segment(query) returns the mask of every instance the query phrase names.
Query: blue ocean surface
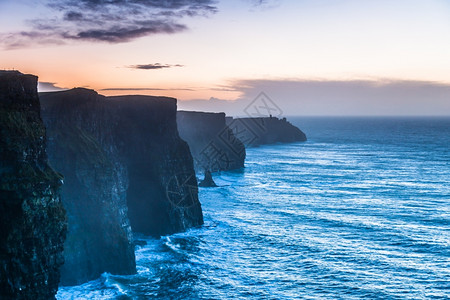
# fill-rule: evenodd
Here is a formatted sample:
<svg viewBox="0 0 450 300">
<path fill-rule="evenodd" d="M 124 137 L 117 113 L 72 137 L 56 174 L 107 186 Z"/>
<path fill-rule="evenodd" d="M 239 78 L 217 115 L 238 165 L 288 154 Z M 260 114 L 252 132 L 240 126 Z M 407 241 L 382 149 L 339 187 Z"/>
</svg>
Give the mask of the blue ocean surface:
<svg viewBox="0 0 450 300">
<path fill-rule="evenodd" d="M 117 276 L 105 274 L 97 280 L 76 287 L 60 287 L 57 299 L 353 299 L 450 299 L 450 119 L 440 118 L 287 118 L 307 133 L 308 141 L 303 143 L 269 145 L 248 149 L 245 170 L 214 174 L 218 188 L 200 188 L 200 196 L 205 218 L 205 225 L 182 233 L 157 239 L 140 236 L 148 245 L 136 248 L 138 274 L 131 276 Z"/>
</svg>

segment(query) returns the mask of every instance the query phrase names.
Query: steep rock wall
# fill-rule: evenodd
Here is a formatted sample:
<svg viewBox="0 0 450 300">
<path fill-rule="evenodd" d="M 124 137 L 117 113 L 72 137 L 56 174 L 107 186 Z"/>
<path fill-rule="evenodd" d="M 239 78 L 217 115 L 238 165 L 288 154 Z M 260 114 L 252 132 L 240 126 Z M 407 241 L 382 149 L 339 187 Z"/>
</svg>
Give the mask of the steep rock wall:
<svg viewBox="0 0 450 300">
<path fill-rule="evenodd" d="M 298 128 L 286 120 L 286 118 L 280 119 L 275 117 L 253 118 L 235 118 L 227 117 L 227 124 L 239 139 L 248 147 L 277 143 L 288 143 L 306 141 L 307 139 L 305 134 Z"/>
<path fill-rule="evenodd" d="M 98 278 L 102 273 L 107 272 L 114 274 L 132 274 L 136 272 L 133 237 L 127 213 L 126 192 L 128 187 L 127 174 L 122 166 L 113 163 L 114 153 L 109 154 L 102 148 L 97 137 L 103 134 L 104 121 L 101 117 L 104 113 L 97 100 L 98 94 L 93 91 L 78 89 L 62 93 L 41 93 L 42 103 L 42 113 L 47 129 L 49 140 L 48 146 L 49 160 L 53 167 L 64 175 L 64 184 L 61 193 L 63 202 L 68 214 L 68 231 L 64 252 L 65 262 L 61 270 L 61 285 L 74 285 Z"/>
<path fill-rule="evenodd" d="M 191 227 L 203 224 L 203 217 L 200 203 L 198 199 L 198 188 L 193 165 L 193 161 L 188 144 L 179 137 L 176 121 L 176 99 L 161 97 L 139 96 L 123 96 L 121 97 L 108 97 L 112 111 L 114 123 L 119 124 L 115 131 L 116 140 L 121 146 L 120 151 L 126 162 L 128 168 L 130 184 L 127 195 L 130 219 L 134 230 L 140 232 L 152 235 L 163 235 L 185 230 Z"/>
<path fill-rule="evenodd" d="M 52 299 L 56 293 L 59 281 L 59 269 L 63 261 L 63 246 L 66 229 L 66 221 L 65 212 L 59 197 L 59 187 L 63 178 L 48 166 L 45 148 L 45 129 L 40 116 L 40 106 L 37 91 L 37 77 L 16 72 L 0 71 L 0 299 Z"/>
<path fill-rule="evenodd" d="M 227 126 L 224 113 L 214 113 L 183 111 L 177 111 L 177 120 L 178 128 L 181 138 L 188 143 L 194 158 L 195 165 L 197 172 L 204 172 L 206 169 L 212 172 L 229 170 L 243 168 L 246 155 L 244 144 L 238 139 L 231 129 Z"/>
<path fill-rule="evenodd" d="M 117 169 L 121 170 L 120 180 L 127 183 L 125 189 L 128 208 L 128 215 L 133 231 L 156 236 L 174 233 L 185 230 L 191 227 L 203 224 L 203 219 L 201 207 L 198 197 L 197 181 L 194 173 L 192 157 L 187 144 L 179 137 L 176 122 L 176 99 L 163 97 L 139 96 L 104 97 L 92 91 L 84 89 L 76 89 L 67 91 L 42 95 L 43 100 L 52 98 L 52 102 L 74 103 L 70 106 L 64 105 L 65 110 L 77 109 L 78 113 L 74 114 L 74 119 L 82 130 L 94 137 L 110 162 Z M 55 116 L 61 113 L 54 111 Z"/>
</svg>

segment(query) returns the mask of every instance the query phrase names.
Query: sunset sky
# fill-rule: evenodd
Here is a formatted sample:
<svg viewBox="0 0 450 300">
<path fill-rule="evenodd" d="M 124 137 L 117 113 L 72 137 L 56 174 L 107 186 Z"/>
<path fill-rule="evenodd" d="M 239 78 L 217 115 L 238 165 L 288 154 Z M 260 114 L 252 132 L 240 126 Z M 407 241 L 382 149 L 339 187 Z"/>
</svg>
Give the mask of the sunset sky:
<svg viewBox="0 0 450 300">
<path fill-rule="evenodd" d="M 446 0 L 299 0 L 258 1 L 244 0 L 219 1 L 201 0 L 168 0 L 164 1 L 144 0 L 0 0 L 0 69 L 14 69 L 38 75 L 41 82 L 40 91 L 56 88 L 88 87 L 106 95 L 121 94 L 144 94 L 173 96 L 183 100 L 207 100 L 212 97 L 227 100 L 250 99 L 263 91 L 279 102 L 288 101 L 290 107 L 305 105 L 305 84 L 308 88 L 308 102 L 319 96 L 313 110 L 304 110 L 304 114 L 345 114 L 346 110 L 329 110 L 327 103 L 346 100 L 348 114 L 371 114 L 357 108 L 362 98 L 378 100 L 372 93 L 385 97 L 378 102 L 379 108 L 408 96 L 411 107 L 403 111 L 401 107 L 386 111 L 382 109 L 377 114 L 409 114 L 450 115 L 450 1 Z M 364 87 L 353 94 L 355 84 Z"/>
</svg>

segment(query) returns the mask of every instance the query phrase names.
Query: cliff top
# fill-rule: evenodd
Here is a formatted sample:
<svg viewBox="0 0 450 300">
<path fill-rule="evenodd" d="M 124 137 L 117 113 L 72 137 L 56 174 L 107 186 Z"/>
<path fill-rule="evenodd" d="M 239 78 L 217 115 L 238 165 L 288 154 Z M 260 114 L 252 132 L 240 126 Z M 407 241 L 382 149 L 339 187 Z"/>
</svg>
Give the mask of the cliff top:
<svg viewBox="0 0 450 300">
<path fill-rule="evenodd" d="M 272 116 L 268 117 L 238 117 L 234 118 L 230 117 L 230 119 L 245 120 L 267 120 L 278 121 L 287 122 L 287 119 L 285 117 L 280 119 L 280 118 Z"/>
<path fill-rule="evenodd" d="M 177 115 L 179 119 L 183 120 L 187 120 L 191 122 L 207 122 L 211 121 L 214 123 L 210 123 L 210 125 L 216 123 L 214 122 L 219 122 L 221 126 L 225 125 L 225 121 L 226 117 L 225 113 L 221 112 L 221 113 L 206 112 L 196 111 L 177 111 Z"/>
<path fill-rule="evenodd" d="M 120 96 L 109 96 L 105 98 L 108 100 L 118 102 L 131 102 L 136 104 L 141 103 L 141 104 L 150 103 L 169 103 L 172 105 L 176 105 L 177 103 L 177 99 L 171 97 L 161 96 L 136 95 L 124 95 Z"/>
<path fill-rule="evenodd" d="M 225 113 L 223 112 L 211 112 L 195 111 L 191 111 L 179 110 L 178 113 L 185 114 L 202 115 L 216 115 L 214 116 L 221 115 L 225 115 Z"/>
<path fill-rule="evenodd" d="M 16 70 L 0 70 L 0 76 L 11 75 L 22 75 L 24 74 Z"/>
<path fill-rule="evenodd" d="M 99 94 L 94 90 L 85 88 L 77 87 L 72 89 L 67 90 L 50 92 L 42 92 L 38 93 L 41 95 L 48 96 L 56 95 L 55 96 L 67 95 L 86 96 L 93 96 L 93 95 L 97 96 Z"/>
<path fill-rule="evenodd" d="M 159 96 L 134 95 L 114 96 L 110 96 L 106 97 L 91 89 L 81 88 L 78 87 L 68 90 L 53 92 L 45 92 L 39 93 L 44 101 L 50 101 L 54 99 L 56 101 L 63 101 L 67 104 L 70 104 L 71 101 L 78 103 L 94 101 L 101 99 L 107 100 L 113 102 L 113 101 L 118 103 L 123 102 L 131 102 L 135 104 L 139 103 L 143 103 L 164 102 L 169 102 L 175 105 L 177 101 L 175 98 Z"/>
<path fill-rule="evenodd" d="M 39 111 L 39 100 L 37 94 L 37 76 L 22 73 L 15 70 L 11 71 L 5 70 L 0 70 L 0 107 L 7 107 L 11 109 L 23 109 Z"/>
</svg>

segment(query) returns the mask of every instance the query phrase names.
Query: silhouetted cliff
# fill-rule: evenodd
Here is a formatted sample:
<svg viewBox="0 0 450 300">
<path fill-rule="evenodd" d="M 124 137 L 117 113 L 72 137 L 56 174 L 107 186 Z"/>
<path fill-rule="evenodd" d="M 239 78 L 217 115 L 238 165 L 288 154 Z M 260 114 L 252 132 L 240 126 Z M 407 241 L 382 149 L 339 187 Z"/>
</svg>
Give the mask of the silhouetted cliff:
<svg viewBox="0 0 450 300">
<path fill-rule="evenodd" d="M 127 196 L 130 221 L 134 231 L 158 236 L 186 230 L 191 227 L 203 224 L 203 217 L 200 203 L 198 199 L 198 188 L 194 170 L 193 161 L 188 144 L 179 137 L 176 120 L 176 99 L 163 97 L 137 96 L 123 96 L 119 97 L 108 97 L 107 99 L 111 112 L 112 123 L 117 125 L 113 131 L 115 142 L 127 166 L 129 177 L 129 186 Z"/>
<path fill-rule="evenodd" d="M 115 274 L 132 274 L 136 272 L 134 248 L 132 232 L 127 213 L 126 192 L 128 185 L 128 178 L 123 166 L 113 161 L 117 159 L 117 153 L 107 153 L 100 144 L 98 138 L 104 134 L 103 129 L 107 124 L 106 120 L 102 120 L 102 109 L 97 100 L 98 96 L 97 92 L 81 89 L 77 89 L 61 93 L 47 93 L 41 94 L 42 102 L 42 114 L 48 133 L 48 149 L 49 159 L 52 166 L 64 175 L 64 183 L 61 194 L 63 202 L 68 214 L 68 232 L 64 250 L 65 262 L 61 270 L 61 285 L 76 285 L 97 278 L 104 272 Z"/>
<path fill-rule="evenodd" d="M 0 299 L 52 299 L 57 291 L 59 279 L 59 268 L 63 261 L 62 252 L 66 229 L 65 212 L 59 197 L 59 188 L 62 178 L 48 166 L 45 148 L 45 129 L 40 116 L 40 106 L 37 91 L 37 77 L 16 72 L 0 71 Z"/>
<path fill-rule="evenodd" d="M 298 128 L 286 120 L 286 118 L 280 119 L 275 117 L 253 118 L 235 118 L 227 117 L 227 124 L 239 139 L 248 147 L 261 145 L 265 144 L 298 142 L 307 140 L 306 135 Z"/>
<path fill-rule="evenodd" d="M 243 143 L 238 139 L 226 124 L 224 113 L 212 113 L 184 111 L 178 111 L 177 116 L 178 129 L 181 137 L 188 143 L 192 153 L 197 171 L 202 172 L 209 169 L 211 172 L 227 170 L 243 168 L 246 154 L 245 147 Z"/>
<path fill-rule="evenodd" d="M 132 229 L 138 232 L 157 236 L 177 232 L 203 223 L 202 211 L 198 198 L 198 189 L 191 156 L 188 145 L 179 137 L 176 124 L 176 99 L 161 97 L 137 96 L 105 97 L 87 89 L 76 89 L 68 91 L 43 94 L 44 111 L 51 105 L 58 103 L 58 109 L 52 109 L 51 118 L 56 118 L 65 111 L 73 111 L 73 117 L 70 121 L 92 137 L 102 150 L 110 163 L 118 172 L 119 180 L 124 186 L 128 207 L 128 214 Z M 64 132 L 63 128 L 56 129 Z"/>
</svg>

